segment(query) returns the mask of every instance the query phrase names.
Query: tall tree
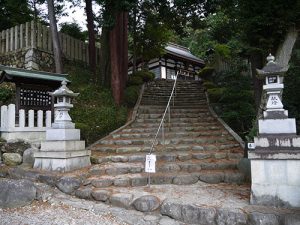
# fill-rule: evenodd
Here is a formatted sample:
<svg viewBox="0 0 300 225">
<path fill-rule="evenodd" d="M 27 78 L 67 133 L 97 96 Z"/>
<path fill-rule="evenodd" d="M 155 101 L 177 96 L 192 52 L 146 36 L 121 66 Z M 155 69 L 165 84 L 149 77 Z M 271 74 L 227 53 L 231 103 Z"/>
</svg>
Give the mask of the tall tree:
<svg viewBox="0 0 300 225">
<path fill-rule="evenodd" d="M 48 10 L 49 19 L 50 23 L 51 35 L 52 33 L 53 47 L 54 57 L 55 63 L 56 73 L 63 73 L 62 55 L 60 43 L 57 28 L 57 24 L 55 15 L 54 2 L 53 0 L 47 0 Z"/>
<path fill-rule="evenodd" d="M 85 9 L 87 17 L 87 23 L 89 42 L 88 41 L 89 51 L 89 62 L 90 68 L 93 74 L 93 79 L 94 83 L 97 83 L 96 74 L 96 57 L 95 38 L 95 33 L 94 18 L 92 6 L 92 0 L 85 0 L 86 5 Z"/>
</svg>

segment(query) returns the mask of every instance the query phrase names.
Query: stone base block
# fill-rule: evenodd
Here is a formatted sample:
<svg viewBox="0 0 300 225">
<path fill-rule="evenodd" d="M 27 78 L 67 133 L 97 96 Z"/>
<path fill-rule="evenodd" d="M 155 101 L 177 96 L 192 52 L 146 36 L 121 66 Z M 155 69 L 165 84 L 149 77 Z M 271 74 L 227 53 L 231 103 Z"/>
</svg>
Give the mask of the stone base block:
<svg viewBox="0 0 300 225">
<path fill-rule="evenodd" d="M 283 148 L 281 149 L 288 148 L 300 148 L 300 137 L 295 135 L 277 135 L 273 134 L 275 135 L 261 135 L 257 137 L 254 137 L 254 140 L 255 146 L 263 148 L 274 148 L 278 149 Z"/>
<path fill-rule="evenodd" d="M 91 154 L 91 150 L 81 150 L 79 151 L 43 151 L 35 152 L 34 155 L 35 158 L 70 158 L 86 156 L 86 155 L 90 156 Z"/>
<path fill-rule="evenodd" d="M 66 140 L 80 140 L 80 130 L 78 129 L 50 129 L 46 131 L 46 139 L 47 141 Z"/>
<path fill-rule="evenodd" d="M 259 120 L 259 134 L 296 134 L 296 123 L 295 119 L 291 118 L 287 118 L 289 119 L 268 119 L 262 120 L 264 119 Z"/>
<path fill-rule="evenodd" d="M 83 168 L 91 165 L 90 159 L 90 155 L 85 155 L 81 156 L 64 158 L 59 158 L 35 157 L 34 168 L 50 171 L 53 171 L 66 172 L 74 170 Z"/>
<path fill-rule="evenodd" d="M 46 141 L 41 143 L 41 151 L 78 151 L 84 149 L 85 149 L 85 141 L 75 140 L 70 140 L 68 141 Z"/>
<path fill-rule="evenodd" d="M 251 159 L 252 188 L 251 189 L 251 204 L 257 204 L 266 205 L 278 207 L 296 207 L 296 208 L 300 207 L 300 160 L 295 159 L 275 160 Z"/>
<path fill-rule="evenodd" d="M 1 131 L 1 138 L 2 138 L 7 141 L 18 140 L 26 141 L 29 142 L 40 141 L 44 141 L 46 138 L 45 131 L 39 131 L 21 132 L 9 132 Z"/>
</svg>

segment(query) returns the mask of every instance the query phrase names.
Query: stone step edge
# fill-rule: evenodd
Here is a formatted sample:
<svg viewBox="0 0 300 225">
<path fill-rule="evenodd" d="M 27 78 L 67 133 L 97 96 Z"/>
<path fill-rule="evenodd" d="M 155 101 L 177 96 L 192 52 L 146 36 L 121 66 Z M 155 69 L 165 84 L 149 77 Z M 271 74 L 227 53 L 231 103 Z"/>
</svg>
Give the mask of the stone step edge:
<svg viewBox="0 0 300 225">
<path fill-rule="evenodd" d="M 146 213 L 156 213 L 189 224 L 230 224 L 234 221 L 240 224 L 245 224 L 260 225 L 262 221 L 268 221 L 273 224 L 281 224 L 281 221 L 292 221 L 296 224 L 300 224 L 299 210 L 289 209 L 282 210 L 269 207 L 262 207 L 267 213 L 259 212 L 258 210 L 254 210 L 246 206 L 246 208 L 229 208 L 217 206 L 212 206 L 208 205 L 181 203 L 171 198 L 162 198 L 154 193 L 145 189 L 134 194 L 117 190 L 113 192 L 109 190 L 90 190 L 87 188 L 79 188 L 74 194 L 77 198 L 96 201 L 97 202 L 102 202 L 106 204 L 132 210 L 134 210 Z"/>
</svg>

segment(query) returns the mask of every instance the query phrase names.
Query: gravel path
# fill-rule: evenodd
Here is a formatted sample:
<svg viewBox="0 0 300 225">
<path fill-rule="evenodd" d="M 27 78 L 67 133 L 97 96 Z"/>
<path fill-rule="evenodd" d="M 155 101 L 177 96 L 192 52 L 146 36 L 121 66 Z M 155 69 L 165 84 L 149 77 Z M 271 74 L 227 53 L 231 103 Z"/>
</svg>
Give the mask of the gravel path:
<svg viewBox="0 0 300 225">
<path fill-rule="evenodd" d="M 16 209 L 0 210 L 0 224 L 3 225 L 53 225 L 127 225 L 127 223 L 118 220 L 113 216 L 109 213 L 101 215 L 98 215 L 91 211 L 76 208 L 66 205 L 55 205 L 45 202 L 34 202 L 32 205 Z"/>
</svg>

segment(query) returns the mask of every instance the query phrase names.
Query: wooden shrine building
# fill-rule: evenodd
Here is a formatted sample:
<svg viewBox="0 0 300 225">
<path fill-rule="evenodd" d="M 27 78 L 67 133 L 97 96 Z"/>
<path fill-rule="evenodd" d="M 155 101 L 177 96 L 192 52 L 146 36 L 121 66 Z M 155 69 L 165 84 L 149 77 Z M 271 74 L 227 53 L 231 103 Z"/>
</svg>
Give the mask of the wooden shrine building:
<svg viewBox="0 0 300 225">
<path fill-rule="evenodd" d="M 180 71 L 179 79 L 188 80 L 199 80 L 197 73 L 200 70 L 206 65 L 203 60 L 193 55 L 188 48 L 175 44 L 169 43 L 165 48 L 165 53 L 162 57 L 153 59 L 148 62 L 148 66 L 149 70 L 155 74 L 155 79 L 174 79 L 177 72 Z M 137 63 L 137 69 L 141 69 L 144 63 L 145 62 L 139 61 Z M 128 73 L 131 74 L 132 72 L 132 62 L 129 62 L 129 68 Z"/>
</svg>

